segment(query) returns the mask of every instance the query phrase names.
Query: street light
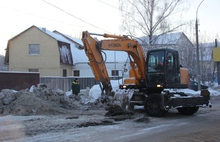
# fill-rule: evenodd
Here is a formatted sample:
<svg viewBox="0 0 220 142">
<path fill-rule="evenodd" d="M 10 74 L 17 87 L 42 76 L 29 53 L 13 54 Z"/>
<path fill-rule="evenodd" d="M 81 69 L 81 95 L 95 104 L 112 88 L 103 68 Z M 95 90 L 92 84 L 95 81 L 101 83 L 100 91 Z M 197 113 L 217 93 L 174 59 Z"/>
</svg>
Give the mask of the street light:
<svg viewBox="0 0 220 142">
<path fill-rule="evenodd" d="M 198 19 L 197 21 L 198 11 L 200 6 L 204 0 L 202 0 L 198 6 L 196 12 L 196 21 L 195 25 L 196 33 L 196 52 L 197 66 L 198 72 L 197 76 L 198 84 L 198 90 L 201 90 L 200 80 L 201 81 L 200 71 L 199 56 L 199 46 L 198 31 Z"/>
</svg>

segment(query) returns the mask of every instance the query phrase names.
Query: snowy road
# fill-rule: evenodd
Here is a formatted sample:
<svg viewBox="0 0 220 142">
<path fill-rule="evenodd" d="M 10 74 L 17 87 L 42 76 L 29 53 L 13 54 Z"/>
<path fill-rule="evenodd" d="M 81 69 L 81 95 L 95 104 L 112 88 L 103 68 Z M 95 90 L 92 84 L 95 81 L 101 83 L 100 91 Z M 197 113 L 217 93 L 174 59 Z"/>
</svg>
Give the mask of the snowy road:
<svg viewBox="0 0 220 142">
<path fill-rule="evenodd" d="M 175 110 L 170 111 L 165 117 L 157 118 L 149 117 L 141 113 L 137 113 L 134 118 L 121 121 L 113 121 L 115 124 L 107 123 L 108 119 L 103 116 L 102 113 L 98 114 L 94 114 L 90 113 L 86 114 L 80 114 L 77 116 L 70 117 L 64 116 L 4 116 L 0 117 L 0 141 L 35 142 L 49 142 L 60 141 L 65 142 L 69 141 L 74 142 L 112 142 L 116 141 L 119 142 L 133 142 L 131 141 L 148 142 L 196 142 L 205 141 L 216 142 L 220 142 L 220 101 L 215 101 L 213 104 L 213 108 L 201 108 L 194 116 L 184 116 L 180 114 Z M 104 124 L 99 122 L 106 122 Z M 142 118 L 144 119 L 137 119 Z M 143 121 L 136 121 L 141 120 Z"/>
<path fill-rule="evenodd" d="M 84 142 L 89 141 L 104 142 L 102 141 L 109 142 L 137 142 L 135 141 L 142 142 L 201 142 L 220 142 L 220 104 L 214 104 L 214 107 L 210 109 L 208 108 L 202 108 L 198 113 L 193 116 L 184 116 L 180 115 L 177 111 L 173 111 L 169 113 L 166 117 L 160 118 L 154 118 L 150 117 L 149 121 L 145 121 L 137 123 L 132 120 L 128 120 L 121 122 L 117 125 L 110 126 L 94 127 L 87 128 L 86 130 L 78 131 L 73 135 L 78 136 L 73 140 L 81 142 L 84 141 Z"/>
</svg>

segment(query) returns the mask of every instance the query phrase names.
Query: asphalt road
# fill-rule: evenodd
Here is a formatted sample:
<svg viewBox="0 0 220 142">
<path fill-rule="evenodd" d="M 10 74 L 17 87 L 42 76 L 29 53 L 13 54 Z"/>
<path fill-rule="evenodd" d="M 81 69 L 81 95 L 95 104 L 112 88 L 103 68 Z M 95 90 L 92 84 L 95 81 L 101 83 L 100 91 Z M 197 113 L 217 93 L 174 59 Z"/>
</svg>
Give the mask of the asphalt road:
<svg viewBox="0 0 220 142">
<path fill-rule="evenodd" d="M 61 142 L 118 142 L 165 142 L 220 142 L 220 100 L 213 102 L 213 108 L 200 108 L 198 112 L 191 116 L 185 116 L 178 113 L 175 109 L 168 112 L 166 116 L 158 118 L 148 116 L 140 110 L 138 110 L 133 118 L 120 121 L 114 121 L 114 126 L 107 123 L 104 125 L 99 125 L 101 121 L 110 119 L 103 116 L 103 114 L 96 114 L 88 111 L 86 116 L 85 112 L 73 117 L 59 116 L 4 116 L 0 117 L 0 141 L 11 142 L 15 141 L 20 142 L 55 142 L 53 141 Z"/>
<path fill-rule="evenodd" d="M 92 141 L 101 142 L 101 141 L 110 142 L 114 141 L 121 142 L 181 142 L 220 142 L 220 102 L 214 102 L 213 107 L 211 108 L 201 108 L 197 113 L 192 116 L 184 116 L 180 114 L 175 110 L 170 111 L 165 117 L 159 118 L 154 118 L 150 117 L 142 122 L 134 122 L 134 120 L 128 120 L 121 122 L 115 126 L 110 126 L 94 127 L 89 130 L 84 132 L 86 133 L 84 137 L 78 137 L 75 141 L 88 141 L 88 140 Z"/>
</svg>

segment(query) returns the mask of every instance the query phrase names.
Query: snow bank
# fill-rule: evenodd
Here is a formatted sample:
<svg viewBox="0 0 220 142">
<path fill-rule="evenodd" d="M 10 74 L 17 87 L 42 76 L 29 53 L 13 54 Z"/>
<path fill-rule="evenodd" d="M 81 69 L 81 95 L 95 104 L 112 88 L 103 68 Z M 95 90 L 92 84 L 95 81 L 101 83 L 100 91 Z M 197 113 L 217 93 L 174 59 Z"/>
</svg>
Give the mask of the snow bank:
<svg viewBox="0 0 220 142">
<path fill-rule="evenodd" d="M 89 95 L 91 99 L 90 101 L 93 102 L 95 102 L 97 99 L 101 97 L 101 90 L 99 85 L 94 85 L 90 90 Z M 189 95 L 196 96 L 200 95 L 201 91 L 195 91 L 191 89 L 174 89 L 176 90 L 170 89 L 165 89 L 168 90 L 171 92 L 183 92 Z M 210 88 L 208 89 L 210 93 L 210 96 L 220 96 L 220 86 L 215 86 L 214 88 Z M 111 80 L 112 87 L 114 92 L 117 92 L 119 89 L 119 84 L 122 83 L 122 80 Z"/>
<path fill-rule="evenodd" d="M 99 85 L 94 85 L 90 90 L 89 95 L 92 99 L 91 102 L 93 102 L 97 100 L 97 99 L 101 97 L 101 90 Z M 119 88 L 119 86 L 122 81 L 123 80 L 112 80 L 110 81 L 112 86 L 112 91 L 116 92 Z"/>
</svg>

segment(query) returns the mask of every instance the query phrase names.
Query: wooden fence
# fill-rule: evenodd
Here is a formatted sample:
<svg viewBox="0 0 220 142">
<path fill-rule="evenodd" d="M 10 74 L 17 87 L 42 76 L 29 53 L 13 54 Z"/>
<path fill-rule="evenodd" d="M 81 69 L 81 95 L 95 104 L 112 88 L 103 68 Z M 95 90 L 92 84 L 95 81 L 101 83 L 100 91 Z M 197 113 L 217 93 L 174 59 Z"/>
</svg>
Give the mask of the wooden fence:
<svg viewBox="0 0 220 142">
<path fill-rule="evenodd" d="M 29 88 L 33 85 L 35 85 L 39 84 L 39 73 L 22 72 L 18 72 L 0 71 L 0 92 L 3 89 L 9 89 L 18 90 Z"/>
</svg>

